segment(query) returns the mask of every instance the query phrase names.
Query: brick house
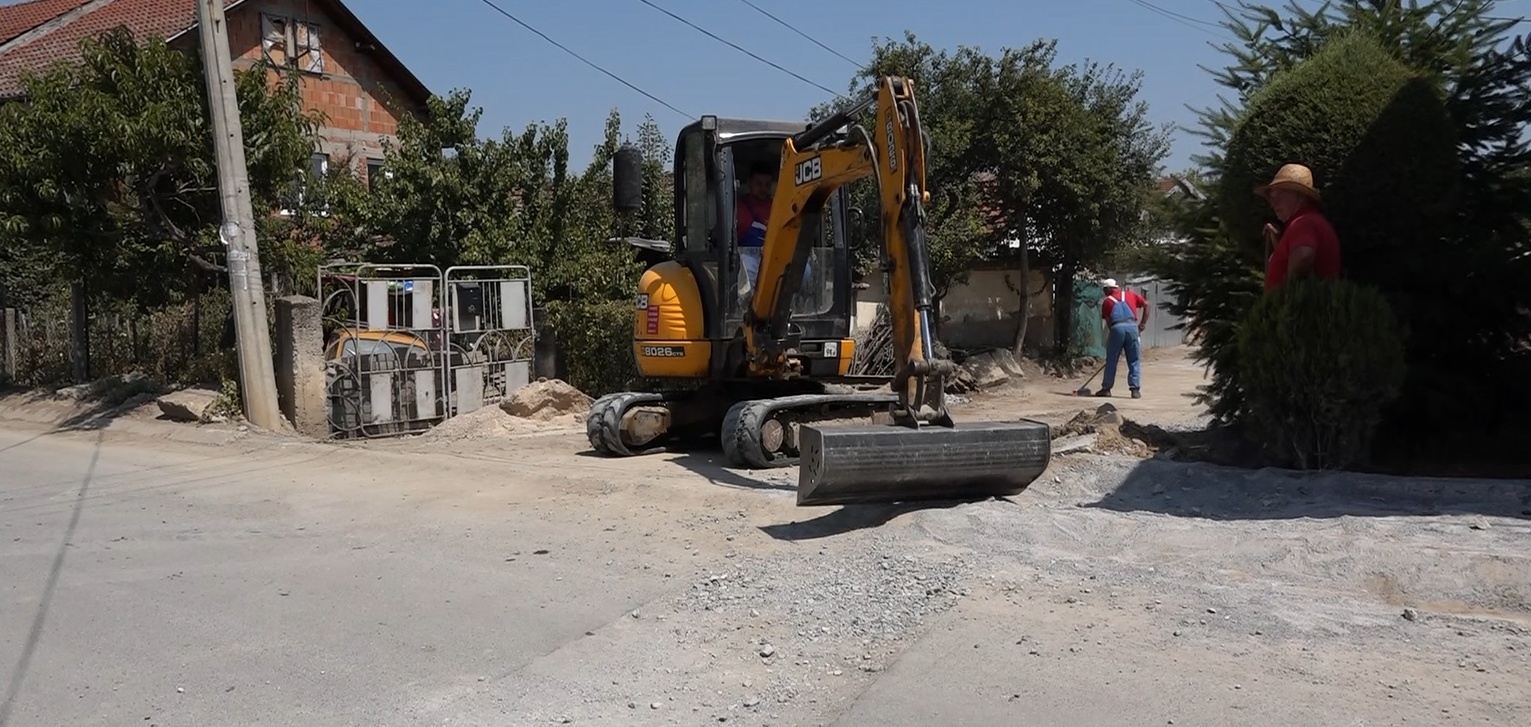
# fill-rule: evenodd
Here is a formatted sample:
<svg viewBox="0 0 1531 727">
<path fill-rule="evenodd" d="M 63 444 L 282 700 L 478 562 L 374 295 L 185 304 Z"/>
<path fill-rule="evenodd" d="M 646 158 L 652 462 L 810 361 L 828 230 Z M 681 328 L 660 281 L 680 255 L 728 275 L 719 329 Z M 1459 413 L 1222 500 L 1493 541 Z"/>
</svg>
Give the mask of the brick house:
<svg viewBox="0 0 1531 727">
<path fill-rule="evenodd" d="M 326 171 L 331 161 L 349 160 L 358 172 L 372 177 L 382 161 L 382 138 L 395 136 L 399 119 L 408 113 L 422 119 L 430 92 L 340 0 L 225 0 L 230 49 L 239 70 L 262 65 L 299 73 L 304 107 L 327 115 L 312 161 L 314 172 Z M 40 71 L 55 62 L 79 60 L 79 41 L 123 25 L 139 39 L 161 36 L 175 49 L 198 53 L 195 0 L 31 0 L 0 7 L 0 102 L 20 97 L 22 71 Z"/>
</svg>

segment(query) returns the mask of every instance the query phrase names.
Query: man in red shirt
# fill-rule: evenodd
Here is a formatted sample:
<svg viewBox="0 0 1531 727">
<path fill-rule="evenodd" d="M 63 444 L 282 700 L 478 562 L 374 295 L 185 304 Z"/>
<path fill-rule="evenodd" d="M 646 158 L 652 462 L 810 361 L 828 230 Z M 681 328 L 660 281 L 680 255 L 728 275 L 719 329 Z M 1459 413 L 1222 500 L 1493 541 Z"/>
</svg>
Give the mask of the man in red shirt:
<svg viewBox="0 0 1531 727">
<path fill-rule="evenodd" d="M 1326 279 L 1340 278 L 1342 271 L 1339 243 L 1336 232 L 1318 208 L 1322 198 L 1313 183 L 1312 171 L 1302 164 L 1287 164 L 1278 171 L 1270 184 L 1259 187 L 1256 192 L 1267 200 L 1283 224 L 1283 229 L 1279 233 L 1275 225 L 1267 224 L 1263 231 L 1269 255 L 1266 267 L 1264 289 L 1268 292 L 1281 286 L 1288 280 L 1309 274 Z"/>
<path fill-rule="evenodd" d="M 1097 397 L 1110 397 L 1115 378 L 1118 358 L 1125 352 L 1128 366 L 1128 382 L 1132 398 L 1137 399 L 1141 397 L 1140 334 L 1145 327 L 1148 316 L 1147 300 L 1139 294 L 1120 288 L 1115 280 L 1109 278 L 1102 281 L 1105 297 L 1102 302 L 1102 319 L 1107 327 L 1107 354 L 1101 389 L 1096 393 Z"/>
</svg>

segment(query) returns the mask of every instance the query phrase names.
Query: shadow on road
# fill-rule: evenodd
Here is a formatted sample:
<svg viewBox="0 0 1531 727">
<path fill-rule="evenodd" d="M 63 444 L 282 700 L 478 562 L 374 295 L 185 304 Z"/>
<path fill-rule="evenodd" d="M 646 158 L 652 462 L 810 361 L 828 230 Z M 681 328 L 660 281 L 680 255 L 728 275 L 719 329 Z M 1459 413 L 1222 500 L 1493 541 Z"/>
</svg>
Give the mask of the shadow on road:
<svg viewBox="0 0 1531 727">
<path fill-rule="evenodd" d="M 809 520 L 775 525 L 761 526 L 761 530 L 774 539 L 792 542 L 811 540 L 846 534 L 855 531 L 879 527 L 903 515 L 926 510 L 946 509 L 987 499 L 978 499 L 931 501 L 880 505 L 849 505 Z"/>
<path fill-rule="evenodd" d="M 671 460 L 682 467 L 705 478 L 713 484 L 722 486 L 764 490 L 785 491 L 795 491 L 795 468 L 788 468 L 781 470 L 769 470 L 775 472 L 791 472 L 794 476 L 793 480 L 775 481 L 753 477 L 727 468 L 722 464 L 723 454 L 718 450 L 699 446 L 694 449 L 683 452 Z"/>
<path fill-rule="evenodd" d="M 1125 512 L 1152 512 L 1176 516 L 1229 520 L 1410 516 L 1465 514 L 1512 518 L 1531 518 L 1531 480 L 1499 480 L 1402 477 L 1345 472 L 1308 473 L 1271 469 L 1254 470 L 1207 464 L 1147 460 L 1136 466 L 1118 486 L 1089 507 Z"/>
<path fill-rule="evenodd" d="M 86 473 L 79 485 L 68 522 L 55 555 L 25 642 L 0 706 L 0 727 L 7 725 L 33 659 L 62 573 L 66 555 L 79 524 L 100 457 L 103 434 L 98 435 Z"/>
</svg>

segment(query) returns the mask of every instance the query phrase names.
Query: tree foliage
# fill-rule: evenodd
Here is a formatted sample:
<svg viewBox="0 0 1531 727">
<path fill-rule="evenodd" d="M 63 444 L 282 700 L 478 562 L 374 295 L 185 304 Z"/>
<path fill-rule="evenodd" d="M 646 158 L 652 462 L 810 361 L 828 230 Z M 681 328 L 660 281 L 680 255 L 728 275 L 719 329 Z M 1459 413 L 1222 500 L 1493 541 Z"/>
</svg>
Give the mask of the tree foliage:
<svg viewBox="0 0 1531 727">
<path fill-rule="evenodd" d="M 1487 0 L 1406 3 L 1336 0 L 1313 9 L 1294 3 L 1278 8 L 1245 1 L 1227 8 L 1225 27 L 1236 40 L 1223 46 L 1229 63 L 1212 73 L 1231 95 L 1202 113 L 1201 132 L 1211 151 L 1199 160 L 1225 192 L 1180 218 L 1191 244 L 1156 265 L 1180 301 L 1173 307 L 1199 342 L 1198 355 L 1215 369 L 1205 397 L 1219 419 L 1236 420 L 1243 410 L 1231 332 L 1259 295 L 1260 260 L 1250 241 L 1258 237 L 1258 201 L 1238 194 L 1258 175 L 1273 173 L 1275 161 L 1312 161 L 1332 202 L 1348 274 L 1381 287 L 1410 329 L 1407 382 L 1387 421 L 1403 422 L 1424 417 L 1495 424 L 1520 401 L 1503 393 L 1526 365 L 1520 342 L 1531 334 L 1531 296 L 1520 282 L 1531 272 L 1528 231 L 1531 218 L 1531 141 L 1522 133 L 1531 117 L 1531 58 L 1524 38 L 1511 37 L 1514 14 Z M 1305 108 L 1287 111 L 1290 126 L 1308 125 L 1309 135 L 1277 130 L 1280 104 L 1260 105 L 1278 95 Z M 1353 99 L 1325 85 L 1320 74 L 1357 91 Z M 1345 73 L 1345 65 L 1373 69 L 1375 79 Z M 1316 94 L 1303 102 L 1291 95 L 1298 86 Z M 1443 158 L 1441 142 L 1452 143 L 1450 159 Z M 1376 120 L 1366 129 L 1358 127 L 1370 114 Z"/>
<path fill-rule="evenodd" d="M 187 286 L 187 261 L 204 271 L 221 271 L 222 247 L 215 233 L 221 218 L 205 85 L 197 57 L 170 49 L 160 37 L 138 42 L 123 28 L 82 41 L 83 60 L 23 77 L 24 99 L 0 106 L 0 227 L 5 237 L 3 264 L 11 289 L 39 294 L 52 276 L 88 281 L 93 293 L 149 307 L 175 299 Z M 243 123 L 251 193 L 256 210 L 278 208 L 309 156 L 318 115 L 298 113 L 296 80 L 271 88 L 264 71 L 236 72 L 237 95 Z"/>
<path fill-rule="evenodd" d="M 1300 279 L 1258 300 L 1240 322 L 1237 338 L 1239 377 L 1247 397 L 1250 422 L 1278 461 L 1302 469 L 1346 468 L 1364 461 L 1384 406 L 1397 397 L 1405 374 L 1403 330 L 1383 295 L 1375 288 L 1344 280 L 1330 281 Z"/>
<path fill-rule="evenodd" d="M 1041 268 L 1055 271 L 1059 301 L 1071 301 L 1073 276 L 1081 269 L 1105 264 L 1116 251 L 1150 237 L 1149 221 L 1142 213 L 1160 163 L 1168 151 L 1168 134 L 1146 122 L 1147 108 L 1138 98 L 1140 76 L 1094 62 L 1059 66 L 1055 42 L 1039 41 L 992 55 L 971 47 L 939 51 L 908 32 L 902 40 L 886 39 L 874 46 L 871 60 L 851 83 L 852 96 L 867 93 L 877 78 L 896 74 L 912 78 L 932 147 L 927 178 L 933 196 L 930 212 L 932 278 L 942 292 L 965 280 L 970 270 L 981 261 L 1035 255 Z M 1059 303 L 1058 345 L 1068 345 L 1070 303 Z M 825 116 L 830 109 L 821 106 L 814 115 Z M 864 203 L 876 206 L 869 193 Z"/>
</svg>

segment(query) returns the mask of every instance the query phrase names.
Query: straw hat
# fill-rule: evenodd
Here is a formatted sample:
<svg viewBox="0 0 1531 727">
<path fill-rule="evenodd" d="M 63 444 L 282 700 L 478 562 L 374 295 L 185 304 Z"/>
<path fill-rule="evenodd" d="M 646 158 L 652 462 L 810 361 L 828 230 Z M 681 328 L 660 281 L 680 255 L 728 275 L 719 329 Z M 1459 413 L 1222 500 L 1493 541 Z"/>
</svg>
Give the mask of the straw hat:
<svg viewBox="0 0 1531 727">
<path fill-rule="evenodd" d="M 1118 286 L 1117 282 L 1112 278 L 1104 278 L 1100 283 L 1103 288 L 1108 289 L 1117 288 Z"/>
<path fill-rule="evenodd" d="M 1321 195 L 1314 185 L 1312 171 L 1305 165 L 1293 163 L 1284 165 L 1278 170 L 1270 183 L 1256 188 L 1255 193 L 1263 197 L 1267 197 L 1270 191 L 1276 189 L 1288 189 L 1299 193 L 1315 201 L 1321 201 Z"/>
</svg>

